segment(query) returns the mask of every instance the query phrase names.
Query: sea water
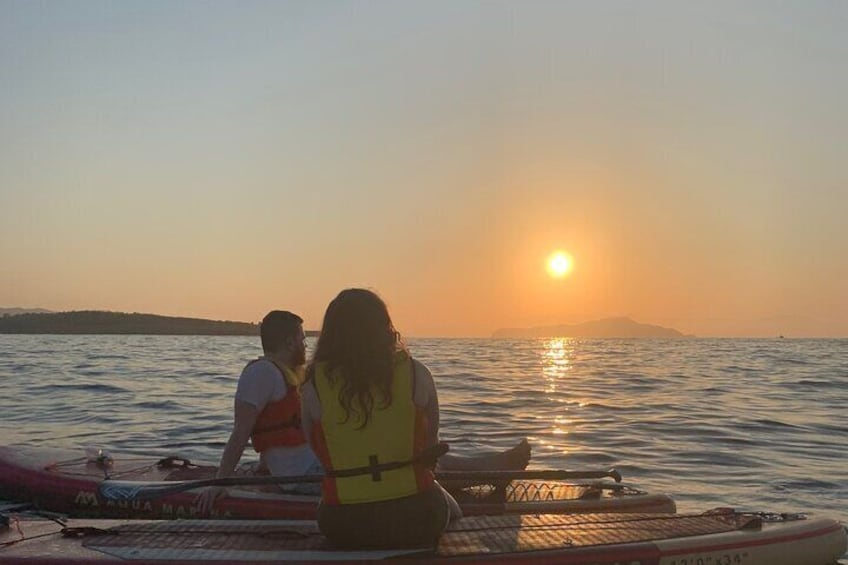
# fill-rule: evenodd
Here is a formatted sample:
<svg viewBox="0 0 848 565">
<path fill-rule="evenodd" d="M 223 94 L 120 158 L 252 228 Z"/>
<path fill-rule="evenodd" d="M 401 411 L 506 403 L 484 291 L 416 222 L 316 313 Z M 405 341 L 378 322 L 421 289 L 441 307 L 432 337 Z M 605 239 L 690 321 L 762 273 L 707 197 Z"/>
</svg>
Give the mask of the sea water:
<svg viewBox="0 0 848 565">
<path fill-rule="evenodd" d="M 440 395 L 442 439 L 450 442 L 452 453 L 467 454 L 506 448 L 527 436 L 533 447 L 532 469 L 619 470 L 627 483 L 674 496 L 680 511 L 701 511 L 720 506 L 780 512 L 799 512 L 848 519 L 848 340 L 782 339 L 562 339 L 510 340 L 478 339 L 408 339 L 410 352 L 432 369 Z M 0 335 L 0 443 L 79 448 L 94 445 L 119 455 L 180 455 L 195 460 L 218 461 L 231 427 L 233 394 L 242 366 L 261 353 L 257 337 Z"/>
</svg>

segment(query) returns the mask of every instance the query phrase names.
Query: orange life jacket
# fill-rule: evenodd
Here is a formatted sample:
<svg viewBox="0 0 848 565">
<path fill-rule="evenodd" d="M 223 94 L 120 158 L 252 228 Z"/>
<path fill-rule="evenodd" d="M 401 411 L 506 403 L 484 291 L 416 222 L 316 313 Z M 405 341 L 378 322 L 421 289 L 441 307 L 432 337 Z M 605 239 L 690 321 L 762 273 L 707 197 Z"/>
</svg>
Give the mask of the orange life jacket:
<svg viewBox="0 0 848 565">
<path fill-rule="evenodd" d="M 286 384 L 287 391 L 285 396 L 280 400 L 268 403 L 263 409 L 258 416 L 251 434 L 251 438 L 254 450 L 260 453 L 272 447 L 294 447 L 307 443 L 301 424 L 301 408 L 299 388 L 300 383 L 293 371 L 272 361 L 271 361 L 279 371 Z"/>
</svg>

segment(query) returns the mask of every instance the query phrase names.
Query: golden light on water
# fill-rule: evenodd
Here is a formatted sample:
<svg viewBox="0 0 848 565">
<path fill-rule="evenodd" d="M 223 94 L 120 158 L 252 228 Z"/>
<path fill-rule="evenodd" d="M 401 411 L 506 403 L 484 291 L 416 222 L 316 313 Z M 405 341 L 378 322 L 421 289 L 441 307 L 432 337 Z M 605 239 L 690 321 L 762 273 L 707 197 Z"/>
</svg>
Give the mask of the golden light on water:
<svg viewBox="0 0 848 565">
<path fill-rule="evenodd" d="M 569 253 L 559 250 L 551 254 L 548 259 L 547 266 L 548 273 L 553 277 L 558 278 L 563 278 L 573 270 L 573 259 Z"/>
<path fill-rule="evenodd" d="M 573 340 L 566 338 L 553 338 L 544 341 L 541 353 L 542 374 L 545 382 L 545 390 L 548 400 L 560 404 L 562 412 L 554 415 L 552 420 L 548 417 L 547 434 L 538 440 L 546 449 L 567 455 L 570 451 L 564 436 L 568 436 L 574 421 L 568 413 L 570 400 L 567 390 L 568 380 L 571 375 L 573 358 L 575 353 Z"/>
</svg>

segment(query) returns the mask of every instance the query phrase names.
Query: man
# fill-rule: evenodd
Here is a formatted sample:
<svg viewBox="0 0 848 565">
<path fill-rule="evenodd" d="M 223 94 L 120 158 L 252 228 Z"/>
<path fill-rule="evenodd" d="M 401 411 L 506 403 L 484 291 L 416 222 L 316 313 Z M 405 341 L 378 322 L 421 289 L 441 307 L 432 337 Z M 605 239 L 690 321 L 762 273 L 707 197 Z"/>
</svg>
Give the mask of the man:
<svg viewBox="0 0 848 565">
<path fill-rule="evenodd" d="M 303 380 L 303 367 L 305 363 L 305 336 L 300 317 L 290 312 L 275 310 L 267 314 L 260 324 L 260 334 L 264 355 L 246 365 L 240 376 L 235 396 L 233 428 L 221 457 L 215 478 L 232 477 L 249 439 L 252 439 L 254 449 L 260 453 L 259 469 L 278 476 L 315 474 L 322 472 L 319 462 L 306 441 L 301 425 L 299 388 Z M 195 499 L 201 514 L 209 513 L 217 500 L 228 493 L 223 487 L 210 487 Z M 301 485 L 302 492 L 317 494 L 318 485 Z"/>
</svg>

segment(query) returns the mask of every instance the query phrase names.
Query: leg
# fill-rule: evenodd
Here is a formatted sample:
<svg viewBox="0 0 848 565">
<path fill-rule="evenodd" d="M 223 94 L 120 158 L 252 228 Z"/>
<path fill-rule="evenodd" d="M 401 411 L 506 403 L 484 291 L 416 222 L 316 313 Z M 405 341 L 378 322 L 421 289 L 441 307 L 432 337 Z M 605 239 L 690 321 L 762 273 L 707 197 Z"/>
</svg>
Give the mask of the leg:
<svg viewBox="0 0 848 565">
<path fill-rule="evenodd" d="M 521 470 L 526 468 L 531 457 L 531 446 L 525 437 L 516 446 L 501 452 L 496 452 L 470 456 L 459 456 L 448 453 L 440 457 L 437 467 L 438 471 L 473 471 L 496 470 Z"/>
<path fill-rule="evenodd" d="M 515 446 L 504 451 L 470 456 L 459 456 L 446 454 L 439 458 L 436 471 L 475 471 L 524 470 L 528 464 L 531 456 L 531 446 L 525 437 Z M 443 488 L 447 491 L 457 492 L 462 489 L 477 485 L 484 484 L 479 481 L 449 481 L 442 481 Z M 494 487 L 501 489 L 505 488 L 506 484 L 496 484 L 492 483 Z"/>
<path fill-rule="evenodd" d="M 457 520 L 463 516 L 461 508 L 455 498 L 443 487 L 437 482 L 436 485 L 438 489 L 444 497 L 448 508 L 448 518 L 447 522 L 448 524 Z"/>
</svg>

